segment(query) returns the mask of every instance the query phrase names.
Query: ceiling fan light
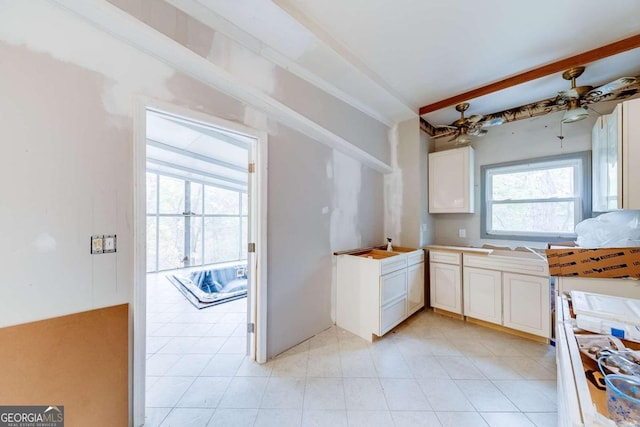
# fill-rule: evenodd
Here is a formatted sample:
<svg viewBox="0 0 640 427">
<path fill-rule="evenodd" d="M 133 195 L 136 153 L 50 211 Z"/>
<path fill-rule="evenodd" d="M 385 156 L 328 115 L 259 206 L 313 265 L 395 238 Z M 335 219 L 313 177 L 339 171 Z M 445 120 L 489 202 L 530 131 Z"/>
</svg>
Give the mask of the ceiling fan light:
<svg viewBox="0 0 640 427">
<path fill-rule="evenodd" d="M 454 144 L 457 145 L 465 145 L 471 143 L 472 139 L 467 133 L 463 132 L 461 132 L 459 136 L 454 140 Z"/>
<path fill-rule="evenodd" d="M 561 120 L 562 123 L 572 123 L 577 121 L 582 120 L 588 117 L 588 109 L 581 107 L 577 107 L 569 109 L 565 112 Z"/>
</svg>

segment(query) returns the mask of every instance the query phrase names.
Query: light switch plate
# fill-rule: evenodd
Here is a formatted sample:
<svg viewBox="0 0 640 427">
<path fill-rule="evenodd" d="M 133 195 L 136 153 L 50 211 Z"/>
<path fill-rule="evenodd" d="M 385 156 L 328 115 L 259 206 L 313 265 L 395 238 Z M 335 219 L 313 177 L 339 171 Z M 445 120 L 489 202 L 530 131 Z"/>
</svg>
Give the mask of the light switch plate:
<svg viewBox="0 0 640 427">
<path fill-rule="evenodd" d="M 103 253 L 103 240 L 104 236 L 99 235 L 95 235 L 91 237 L 91 254 L 98 254 Z"/>
<path fill-rule="evenodd" d="M 116 235 L 105 235 L 103 239 L 103 252 L 106 253 L 111 253 L 116 252 Z"/>
</svg>

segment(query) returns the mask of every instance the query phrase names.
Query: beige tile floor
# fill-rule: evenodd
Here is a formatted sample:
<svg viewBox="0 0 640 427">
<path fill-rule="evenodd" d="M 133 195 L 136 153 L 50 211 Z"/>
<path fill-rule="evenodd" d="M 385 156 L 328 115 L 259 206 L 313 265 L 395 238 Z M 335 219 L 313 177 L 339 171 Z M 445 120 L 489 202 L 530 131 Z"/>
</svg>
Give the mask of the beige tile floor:
<svg viewBox="0 0 640 427">
<path fill-rule="evenodd" d="M 162 277 L 150 276 L 148 286 L 147 416 L 145 426 L 177 427 L 198 426 L 357 426 L 534 427 L 552 427 L 556 425 L 556 378 L 554 348 L 467 323 L 433 314 L 429 311 L 418 313 L 391 333 L 371 344 L 336 326 L 326 330 L 263 365 L 257 365 L 244 356 L 246 298 L 203 310 L 196 310 Z"/>
</svg>

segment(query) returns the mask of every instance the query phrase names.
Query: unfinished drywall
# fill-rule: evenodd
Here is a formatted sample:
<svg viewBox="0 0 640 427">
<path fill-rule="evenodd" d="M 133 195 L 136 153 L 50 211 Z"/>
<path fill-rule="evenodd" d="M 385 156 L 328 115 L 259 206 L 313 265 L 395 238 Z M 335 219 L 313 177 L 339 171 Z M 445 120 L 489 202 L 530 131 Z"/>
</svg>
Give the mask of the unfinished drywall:
<svg viewBox="0 0 640 427">
<path fill-rule="evenodd" d="M 562 141 L 557 137 L 560 133 L 560 122 L 562 111 L 526 120 L 514 122 L 491 128 L 486 136 L 474 139 L 472 145 L 475 150 L 475 195 L 476 205 L 474 214 L 434 214 L 435 222 L 435 244 L 480 246 L 486 244 L 513 246 L 525 245 L 533 247 L 545 247 L 547 243 L 541 242 L 512 241 L 480 238 L 480 209 L 481 193 L 480 167 L 483 165 L 590 150 L 591 146 L 591 130 L 598 114 L 593 113 L 585 120 L 562 126 L 562 133 L 564 137 Z M 438 141 L 437 150 L 445 149 L 449 146 L 446 142 Z M 465 229 L 467 238 L 458 238 L 458 229 Z M 598 104 L 598 111 L 604 111 L 612 106 Z"/>
<path fill-rule="evenodd" d="M 427 173 L 426 154 L 428 150 L 427 139 L 420 130 L 419 119 L 415 118 L 399 123 L 397 127 L 398 143 L 396 147 L 397 155 L 398 172 L 401 176 L 402 187 L 401 192 L 402 201 L 399 219 L 400 223 L 399 244 L 403 246 L 419 248 L 432 242 L 433 228 L 432 220 L 427 211 L 427 204 L 426 179 Z"/>
<path fill-rule="evenodd" d="M 276 65 L 218 31 L 207 26 L 166 2 L 159 0 L 138 2 L 134 1 L 108 0 L 112 3 L 164 34 L 168 37 L 230 73 L 242 83 L 259 89 L 288 107 L 300 113 L 385 163 L 389 164 L 390 154 L 386 134 L 387 126 L 353 107 L 324 92 L 285 69 Z"/>
<path fill-rule="evenodd" d="M 335 222 L 345 235 L 358 236 L 364 246 L 382 240 L 382 176 L 358 164 L 361 183 L 367 182 L 366 191 L 357 192 L 357 208 L 343 197 L 343 189 L 354 185 L 348 173 L 329 178 L 326 165 L 334 160 L 333 150 L 266 118 L 256 106 L 247 106 L 137 50 L 48 1 L 10 2 L 0 16 L 0 59 L 11 67 L 2 67 L 0 107 L 5 144 L 0 145 L 0 194 L 0 221 L 7 226 L 0 244 L 0 257 L 5 261 L 0 273 L 0 327 L 131 302 L 133 281 L 133 104 L 142 97 L 158 99 L 229 120 L 251 124 L 269 132 L 268 201 L 269 265 L 267 298 L 269 302 L 268 353 L 269 357 L 324 329 L 331 321 L 331 216 L 336 208 L 350 212 L 350 220 Z M 89 255 L 89 239 L 92 234 L 118 234 L 118 253 Z M 353 132 L 371 122 L 347 118 L 324 123 Z M 337 99 L 321 97 L 322 111 L 344 111 Z M 386 127 L 373 126 L 375 137 L 375 144 L 386 143 Z M 189 39 L 204 43 L 192 32 Z M 143 2 L 145 9 L 158 2 Z"/>
</svg>

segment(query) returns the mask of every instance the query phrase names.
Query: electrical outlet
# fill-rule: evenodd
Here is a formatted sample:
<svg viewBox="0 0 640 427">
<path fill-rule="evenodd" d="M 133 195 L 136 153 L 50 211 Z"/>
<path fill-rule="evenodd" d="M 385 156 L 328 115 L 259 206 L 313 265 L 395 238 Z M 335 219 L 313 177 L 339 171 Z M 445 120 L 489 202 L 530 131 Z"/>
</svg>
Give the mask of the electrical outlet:
<svg viewBox="0 0 640 427">
<path fill-rule="evenodd" d="M 103 240 L 104 236 L 99 235 L 95 235 L 91 237 L 91 254 L 98 254 L 103 253 Z"/>
<path fill-rule="evenodd" d="M 461 227 L 458 231 L 459 238 L 466 238 L 466 229 L 462 228 Z"/>
<path fill-rule="evenodd" d="M 111 253 L 116 252 L 116 235 L 107 235 L 103 237 L 103 252 L 106 253 Z"/>
</svg>

